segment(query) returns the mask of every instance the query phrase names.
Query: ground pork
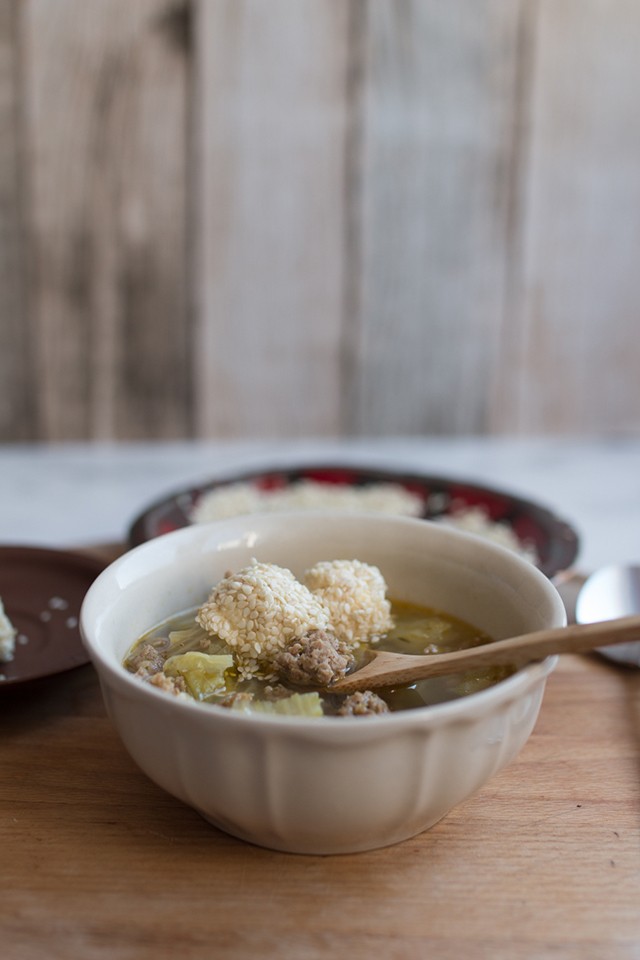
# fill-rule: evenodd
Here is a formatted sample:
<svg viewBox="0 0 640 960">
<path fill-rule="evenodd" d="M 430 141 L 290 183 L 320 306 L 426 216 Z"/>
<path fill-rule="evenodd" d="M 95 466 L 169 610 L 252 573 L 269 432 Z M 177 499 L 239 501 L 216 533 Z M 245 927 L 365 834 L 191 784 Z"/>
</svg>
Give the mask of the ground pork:
<svg viewBox="0 0 640 960">
<path fill-rule="evenodd" d="M 250 703 L 254 700 L 254 694 L 249 692 L 242 692 L 234 691 L 226 696 L 220 701 L 220 705 L 229 709 L 236 707 L 242 704 L 248 705 Z"/>
<path fill-rule="evenodd" d="M 280 680 L 299 686 L 326 687 L 336 680 L 345 676 L 354 659 L 349 647 L 332 634 L 324 630 L 312 630 L 300 638 L 294 640 L 273 659 Z"/>
<path fill-rule="evenodd" d="M 207 632 L 220 638 L 230 647 L 240 676 L 247 679 L 255 677 L 273 679 L 273 658 L 294 638 L 314 629 L 323 629 L 329 626 L 329 615 L 318 598 L 296 579 L 290 570 L 272 564 L 255 562 L 219 582 L 198 611 L 195 619 Z"/>
<path fill-rule="evenodd" d="M 136 649 L 134 653 L 129 659 L 127 663 L 128 668 L 141 678 L 146 679 L 160 672 L 163 668 L 165 660 L 165 654 L 160 646 L 149 643 L 143 643 Z"/>
<path fill-rule="evenodd" d="M 385 701 L 372 691 L 359 691 L 346 697 L 344 701 L 337 711 L 337 715 L 342 716 L 359 716 L 389 713 L 389 708 Z"/>
<path fill-rule="evenodd" d="M 264 687 L 263 694 L 265 700 L 272 702 L 283 699 L 291 696 L 291 690 L 288 689 L 283 685 L 279 683 L 269 683 Z"/>
<path fill-rule="evenodd" d="M 186 685 L 183 677 L 179 677 L 175 678 L 169 677 L 162 672 L 157 672 L 148 677 L 148 682 L 152 685 L 162 690 L 175 696 L 186 695 Z"/>
</svg>

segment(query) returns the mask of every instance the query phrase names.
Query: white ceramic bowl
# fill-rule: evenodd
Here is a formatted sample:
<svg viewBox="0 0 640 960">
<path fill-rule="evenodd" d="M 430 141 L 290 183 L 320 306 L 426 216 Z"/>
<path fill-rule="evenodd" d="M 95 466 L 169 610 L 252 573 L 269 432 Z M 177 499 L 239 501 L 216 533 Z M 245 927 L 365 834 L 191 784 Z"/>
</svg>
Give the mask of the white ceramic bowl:
<svg viewBox="0 0 640 960">
<path fill-rule="evenodd" d="M 221 708 L 178 700 L 137 679 L 123 668 L 122 660 L 132 643 L 150 628 L 175 613 L 201 603 L 213 585 L 228 569 L 238 569 L 253 558 L 286 566 L 298 575 L 319 560 L 357 559 L 378 565 L 387 580 L 390 596 L 446 610 L 499 638 L 566 623 L 563 603 L 550 581 L 529 563 L 486 541 L 420 520 L 376 516 L 314 515 L 309 513 L 245 517 L 185 529 L 151 540 L 120 558 L 99 576 L 88 592 L 81 611 L 81 632 L 99 676 L 107 709 L 128 751 L 143 771 L 160 786 L 193 807 L 221 830 L 257 844 L 282 851 L 315 854 L 356 852 L 392 844 L 424 831 L 474 792 L 518 753 L 533 729 L 554 658 L 530 666 L 486 690 L 447 703 L 374 717 L 300 718 L 244 715 Z"/>
</svg>

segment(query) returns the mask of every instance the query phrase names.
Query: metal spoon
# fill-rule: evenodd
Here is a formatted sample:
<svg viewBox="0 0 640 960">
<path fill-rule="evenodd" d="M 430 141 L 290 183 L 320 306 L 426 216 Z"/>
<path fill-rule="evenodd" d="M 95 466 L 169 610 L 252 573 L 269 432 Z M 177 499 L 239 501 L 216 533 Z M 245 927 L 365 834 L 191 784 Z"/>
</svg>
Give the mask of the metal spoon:
<svg viewBox="0 0 640 960">
<path fill-rule="evenodd" d="M 640 615 L 620 619 L 542 630 L 511 638 L 496 641 L 472 648 L 443 654 L 411 655 L 379 651 L 368 664 L 330 686 L 330 692 L 345 693 L 412 683 L 435 676 L 458 673 L 468 669 L 483 668 L 500 665 L 521 665 L 559 653 L 584 653 L 605 645 L 625 643 L 640 637 Z"/>
<path fill-rule="evenodd" d="M 640 566 L 613 565 L 601 569 L 588 578 L 581 589 L 577 599 L 575 615 L 577 622 L 582 624 L 608 620 L 640 613 Z M 600 649 L 597 651 L 618 662 L 640 666 L 640 642 L 623 643 L 611 649 Z"/>
</svg>

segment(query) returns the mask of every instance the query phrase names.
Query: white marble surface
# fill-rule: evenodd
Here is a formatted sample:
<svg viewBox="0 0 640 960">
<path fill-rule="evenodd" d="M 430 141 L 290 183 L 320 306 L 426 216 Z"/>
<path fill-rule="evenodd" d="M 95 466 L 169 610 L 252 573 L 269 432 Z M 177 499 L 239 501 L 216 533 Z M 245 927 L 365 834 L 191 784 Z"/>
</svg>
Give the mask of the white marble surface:
<svg viewBox="0 0 640 960">
<path fill-rule="evenodd" d="M 607 441 L 471 439 L 411 439 L 340 442 L 324 441 L 290 442 L 239 442 L 112 445 L 0 446 L 0 542 L 66 546 L 123 539 L 132 519 L 151 502 L 168 493 L 213 477 L 229 475 L 241 470 L 307 462 L 340 462 L 415 470 L 486 483 L 539 501 L 573 524 L 581 535 L 580 567 L 586 572 L 608 563 L 640 560 L 640 439 Z"/>
</svg>

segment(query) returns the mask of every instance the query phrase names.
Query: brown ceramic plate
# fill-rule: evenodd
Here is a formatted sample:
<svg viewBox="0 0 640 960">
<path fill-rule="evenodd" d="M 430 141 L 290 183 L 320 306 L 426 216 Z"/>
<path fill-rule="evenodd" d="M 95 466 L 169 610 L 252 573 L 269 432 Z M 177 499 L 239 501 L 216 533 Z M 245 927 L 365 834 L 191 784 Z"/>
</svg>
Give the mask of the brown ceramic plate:
<svg viewBox="0 0 640 960">
<path fill-rule="evenodd" d="M 423 499 L 423 519 L 433 519 L 468 508 L 481 507 L 489 520 L 508 525 L 523 546 L 532 546 L 539 560 L 538 567 L 549 577 L 569 568 L 574 561 L 578 550 L 578 536 L 573 528 L 544 506 L 497 489 L 454 478 L 339 465 L 310 466 L 262 470 L 214 480 L 199 486 L 177 491 L 154 503 L 135 519 L 129 531 L 129 544 L 135 546 L 155 537 L 191 524 L 192 509 L 204 494 L 221 487 L 240 482 L 255 484 L 260 490 L 282 489 L 300 480 L 312 480 L 320 483 L 362 486 L 383 482 L 400 484 Z"/>
<path fill-rule="evenodd" d="M 0 689 L 63 672 L 89 662 L 82 643 L 78 627 L 80 607 L 86 592 L 93 581 L 106 565 L 100 560 L 74 553 L 26 546 L 0 546 L 0 593 L 7 616 L 18 631 L 14 659 L 7 663 L 0 663 Z"/>
</svg>

